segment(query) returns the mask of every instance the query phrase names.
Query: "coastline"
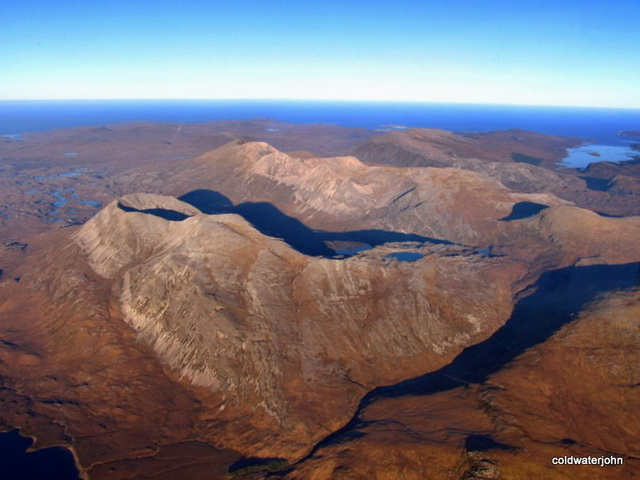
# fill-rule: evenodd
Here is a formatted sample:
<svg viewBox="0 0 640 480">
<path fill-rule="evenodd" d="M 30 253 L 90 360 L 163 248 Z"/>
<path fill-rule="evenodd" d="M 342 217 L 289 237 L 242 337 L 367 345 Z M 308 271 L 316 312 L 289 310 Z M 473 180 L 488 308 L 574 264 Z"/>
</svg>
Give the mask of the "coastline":
<svg viewBox="0 0 640 480">
<path fill-rule="evenodd" d="M 72 443 L 67 445 L 66 444 L 56 443 L 48 444 L 45 446 L 36 446 L 39 440 L 38 436 L 32 433 L 27 433 L 24 431 L 24 427 L 12 427 L 5 429 L 0 429 L 0 434 L 4 434 L 16 431 L 18 435 L 22 438 L 30 440 L 31 444 L 24 450 L 25 454 L 29 454 L 50 449 L 63 449 L 69 452 L 73 459 L 73 463 L 78 475 L 78 480 L 90 480 L 90 477 L 80 463 L 78 455 Z"/>
</svg>

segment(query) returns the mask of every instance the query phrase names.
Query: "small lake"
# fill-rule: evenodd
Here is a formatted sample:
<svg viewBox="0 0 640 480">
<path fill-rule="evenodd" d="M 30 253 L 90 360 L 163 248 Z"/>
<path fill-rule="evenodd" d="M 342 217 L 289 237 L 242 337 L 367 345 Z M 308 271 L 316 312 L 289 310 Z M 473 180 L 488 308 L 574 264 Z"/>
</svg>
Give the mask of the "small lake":
<svg viewBox="0 0 640 480">
<path fill-rule="evenodd" d="M 92 206 L 96 208 L 100 208 L 101 206 L 101 202 L 92 200 L 86 200 L 84 201 L 79 201 L 76 203 L 80 204 L 84 204 Z"/>
<path fill-rule="evenodd" d="M 387 255 L 388 258 L 392 258 L 398 261 L 409 262 L 413 262 L 418 260 L 424 257 L 424 254 L 417 252 L 395 252 Z"/>
<path fill-rule="evenodd" d="M 354 256 L 360 252 L 369 250 L 373 248 L 370 244 L 361 244 L 360 245 L 346 246 L 339 248 L 335 249 L 335 253 L 338 255 Z"/>
<path fill-rule="evenodd" d="M 69 177 L 75 177 L 80 176 L 86 174 L 87 168 L 79 168 L 69 172 L 64 172 L 48 176 L 37 176 L 33 178 L 36 180 L 47 180 L 64 178 Z"/>
<path fill-rule="evenodd" d="M 591 163 L 606 161 L 617 162 L 632 160 L 634 155 L 640 155 L 640 151 L 634 151 L 630 146 L 590 144 L 586 144 L 576 148 L 568 149 L 569 155 L 563 159 L 559 166 L 561 168 L 585 168 Z"/>
<path fill-rule="evenodd" d="M 50 223 L 64 222 L 69 216 L 73 217 L 78 213 L 76 209 L 68 209 L 68 205 L 88 205 L 97 208 L 101 208 L 101 202 L 93 200 L 78 200 L 79 197 L 76 191 L 73 187 L 64 187 L 66 188 L 53 191 L 48 194 L 54 198 L 52 204 L 55 208 L 48 213 Z M 25 193 L 34 194 L 39 193 L 37 190 L 33 189 L 25 192 Z M 62 211 L 63 207 L 67 207 L 67 210 Z"/>
<path fill-rule="evenodd" d="M 32 439 L 21 436 L 18 430 L 14 429 L 8 432 L 0 432 L 0 478 L 11 480 L 79 480 L 80 476 L 75 464 L 73 456 L 69 449 L 61 447 L 52 447 L 31 451 L 26 451 L 34 444 Z"/>
<path fill-rule="evenodd" d="M 50 194 L 55 198 L 53 205 L 58 208 L 65 206 L 68 202 L 65 197 L 63 192 L 58 190 Z"/>
</svg>

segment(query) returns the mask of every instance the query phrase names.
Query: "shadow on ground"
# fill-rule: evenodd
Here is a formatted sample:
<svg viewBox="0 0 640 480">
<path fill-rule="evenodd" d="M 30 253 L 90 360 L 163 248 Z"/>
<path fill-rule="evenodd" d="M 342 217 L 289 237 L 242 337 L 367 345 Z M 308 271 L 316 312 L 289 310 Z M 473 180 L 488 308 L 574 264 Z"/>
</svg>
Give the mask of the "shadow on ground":
<svg viewBox="0 0 640 480">
<path fill-rule="evenodd" d="M 269 236 L 280 238 L 293 248 L 306 255 L 332 257 L 336 255 L 336 251 L 328 246 L 327 242 L 353 242 L 366 244 L 372 247 L 393 242 L 408 242 L 452 244 L 448 241 L 425 237 L 420 235 L 380 230 L 366 230 L 343 232 L 330 232 L 313 230 L 297 219 L 285 214 L 270 202 L 250 202 L 234 205 L 229 198 L 216 191 L 201 189 L 184 194 L 178 199 L 197 208 L 204 213 L 209 214 L 231 213 L 240 215 L 262 233 Z"/>
<path fill-rule="evenodd" d="M 564 325 L 572 321 L 586 306 L 600 295 L 608 292 L 625 289 L 640 285 L 640 262 L 620 265 L 605 265 L 569 267 L 545 273 L 525 294 L 517 303 L 508 321 L 487 340 L 463 350 L 451 363 L 436 371 L 389 386 L 376 388 L 363 397 L 354 416 L 345 426 L 319 442 L 307 458 L 323 447 L 344 442 L 365 435 L 359 430 L 369 424 L 359 417 L 365 408 L 379 399 L 409 396 L 426 396 L 472 384 L 480 384 L 528 349 L 545 341 Z"/>
</svg>

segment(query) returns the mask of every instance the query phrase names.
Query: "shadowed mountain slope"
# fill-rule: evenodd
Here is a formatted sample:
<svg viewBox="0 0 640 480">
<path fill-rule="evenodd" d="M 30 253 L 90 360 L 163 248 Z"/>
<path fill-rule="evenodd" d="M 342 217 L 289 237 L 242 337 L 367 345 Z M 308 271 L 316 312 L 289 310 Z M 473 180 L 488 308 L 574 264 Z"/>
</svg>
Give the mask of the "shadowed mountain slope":
<svg viewBox="0 0 640 480">
<path fill-rule="evenodd" d="M 498 165 L 515 166 L 533 182 L 549 169 L 498 160 L 484 172 L 455 167 L 403 167 L 368 165 L 354 157 L 315 158 L 306 154 L 286 154 L 263 142 L 236 141 L 188 161 L 126 172 L 108 180 L 109 192 L 142 192 L 115 197 L 84 225 L 35 236 L 24 253 L 26 261 L 0 282 L 0 398 L 12 408 L 1 411 L 1 425 L 26 425 L 48 444 L 73 444 L 79 464 L 95 478 L 224 477 L 227 465 L 243 471 L 264 468 L 284 470 L 284 463 L 306 459 L 285 473 L 294 478 L 371 478 L 373 468 L 393 479 L 405 473 L 418 479 L 433 473 L 465 478 L 495 457 L 506 470 L 538 436 L 556 446 L 566 441 L 633 455 L 633 444 L 617 417 L 600 442 L 579 428 L 552 429 L 551 425 L 571 416 L 564 406 L 555 406 L 535 385 L 557 390 L 560 380 L 578 384 L 547 363 L 553 374 L 548 383 L 526 361 L 528 352 L 545 348 L 576 368 L 576 377 L 597 389 L 609 385 L 585 366 L 600 344 L 593 321 L 586 330 L 589 353 L 578 353 L 576 363 L 554 339 L 573 325 L 572 319 L 604 311 L 623 319 L 634 313 L 633 299 L 621 290 L 636 283 L 640 217 L 610 218 L 572 204 L 541 186 L 525 193 L 492 176 Z M 625 413 L 633 409 L 634 372 L 616 361 L 611 374 L 627 376 L 630 387 L 595 395 L 616 400 Z M 621 331 L 634 331 L 634 323 L 622 323 L 601 340 L 607 352 L 633 347 L 621 341 Z M 513 387 L 500 400 L 515 407 L 513 414 L 494 398 L 490 382 L 502 375 Z M 533 414 L 525 408 L 527 395 L 537 407 Z M 531 417 L 542 418 L 540 430 L 529 424 Z M 517 379 L 532 377 L 534 386 Z"/>
</svg>

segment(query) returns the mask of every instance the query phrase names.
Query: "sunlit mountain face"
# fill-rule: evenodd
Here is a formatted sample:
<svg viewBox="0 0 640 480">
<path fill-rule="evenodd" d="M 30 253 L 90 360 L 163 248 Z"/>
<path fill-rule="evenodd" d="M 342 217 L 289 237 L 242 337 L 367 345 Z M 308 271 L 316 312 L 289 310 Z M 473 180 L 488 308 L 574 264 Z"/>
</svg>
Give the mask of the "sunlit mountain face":
<svg viewBox="0 0 640 480">
<path fill-rule="evenodd" d="M 308 2 L 78 2 L 38 0 L 2 6 L 0 56 L 0 478 L 77 480 L 224 479 L 631 479 L 640 476 L 638 385 L 640 381 L 640 119 L 638 2 L 503 2 Z"/>
<path fill-rule="evenodd" d="M 634 414 L 634 350 L 628 334 L 636 321 L 639 221 L 638 170 L 635 160 L 611 161 L 605 156 L 580 169 L 561 163 L 587 140 L 518 130 L 458 132 L 424 128 L 369 128 L 257 120 L 237 120 L 205 123 L 126 123 L 26 133 L 3 137 L 2 309 L 2 334 L 3 424 L 22 429 L 3 437 L 9 448 L 22 453 L 30 435 L 38 436 L 36 447 L 61 446 L 9 458 L 10 471 L 22 476 L 46 467 L 48 456 L 61 465 L 61 478 L 120 478 L 158 474 L 232 476 L 311 478 L 349 474 L 360 479 L 381 471 L 439 477 L 457 468 L 462 478 L 480 470 L 502 475 L 532 469 L 553 478 L 573 467 L 547 465 L 557 449 L 577 457 L 596 456 L 607 447 L 627 462 L 602 471 L 631 476 Z M 593 404 L 615 401 L 619 409 L 608 417 L 607 431 L 574 400 L 568 385 Z M 372 460 L 383 448 L 392 453 L 384 464 Z M 618 140 L 633 139 L 626 130 Z"/>
</svg>

